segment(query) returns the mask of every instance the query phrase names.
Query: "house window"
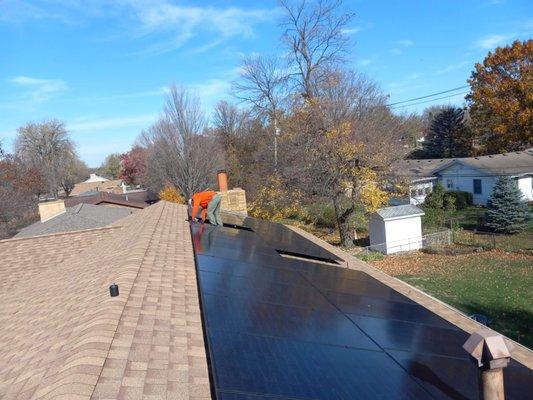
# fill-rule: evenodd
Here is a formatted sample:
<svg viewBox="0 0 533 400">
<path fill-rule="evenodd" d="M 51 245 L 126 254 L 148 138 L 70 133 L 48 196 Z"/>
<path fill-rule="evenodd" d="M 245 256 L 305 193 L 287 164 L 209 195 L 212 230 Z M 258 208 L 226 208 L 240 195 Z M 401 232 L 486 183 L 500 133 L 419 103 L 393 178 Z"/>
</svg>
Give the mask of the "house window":
<svg viewBox="0 0 533 400">
<path fill-rule="evenodd" d="M 473 190 L 474 194 L 482 194 L 482 183 L 481 179 L 473 179 Z"/>
<path fill-rule="evenodd" d="M 446 185 L 447 189 L 453 189 L 453 180 L 451 179 L 447 179 L 446 181 Z"/>
<path fill-rule="evenodd" d="M 422 196 L 424 195 L 423 189 L 421 188 L 420 187 L 417 191 L 417 196 L 421 197 Z"/>
</svg>

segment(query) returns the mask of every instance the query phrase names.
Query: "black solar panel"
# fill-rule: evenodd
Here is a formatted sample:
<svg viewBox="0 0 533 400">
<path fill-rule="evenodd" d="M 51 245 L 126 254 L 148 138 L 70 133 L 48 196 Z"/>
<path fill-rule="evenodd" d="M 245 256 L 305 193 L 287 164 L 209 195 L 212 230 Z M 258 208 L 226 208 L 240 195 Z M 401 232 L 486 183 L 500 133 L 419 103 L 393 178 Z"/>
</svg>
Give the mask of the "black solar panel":
<svg viewBox="0 0 533 400">
<path fill-rule="evenodd" d="M 306 256 L 324 260 L 340 261 L 340 258 L 334 254 L 326 250 L 300 235 L 283 225 L 250 217 L 242 217 L 227 213 L 224 213 L 223 219 L 227 223 L 252 229 L 258 236 L 272 248 L 280 251 L 295 254 L 306 255 Z"/>
<path fill-rule="evenodd" d="M 289 259 L 278 255 L 279 239 L 268 237 L 281 231 L 270 226 L 261 229 L 261 221 L 255 220 L 251 231 L 191 223 L 212 380 L 216 397 L 223 400 L 303 399 L 474 399 L 478 397 L 478 372 L 461 347 L 468 335 L 460 329 L 365 273 L 303 260 Z M 505 371 L 506 392 L 509 399 L 526 399 L 533 390 L 531 371 L 514 361 Z M 314 256 L 324 256 L 321 252 L 312 250 Z M 292 237 L 293 246 L 301 241 Z"/>
</svg>

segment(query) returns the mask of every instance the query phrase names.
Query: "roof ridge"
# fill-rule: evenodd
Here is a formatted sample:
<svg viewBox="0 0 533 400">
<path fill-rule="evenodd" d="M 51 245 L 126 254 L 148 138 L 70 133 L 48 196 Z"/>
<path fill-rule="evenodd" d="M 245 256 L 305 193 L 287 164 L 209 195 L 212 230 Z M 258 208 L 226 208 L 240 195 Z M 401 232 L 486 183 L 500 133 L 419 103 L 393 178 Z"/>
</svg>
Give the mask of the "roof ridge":
<svg viewBox="0 0 533 400">
<path fill-rule="evenodd" d="M 122 285 L 121 294 L 128 294 L 122 298 L 126 299 L 124 300 L 122 309 L 115 326 L 114 332 L 109 342 L 109 346 L 107 350 L 107 354 L 105 358 L 107 360 L 111 351 L 111 348 L 116 336 L 120 322 L 123 317 L 125 308 L 129 300 L 131 292 L 135 285 L 141 268 L 152 243 L 154 233 L 162 217 L 166 204 L 162 203 L 160 207 L 155 207 L 150 210 L 146 209 L 148 213 L 152 211 L 154 212 L 159 211 L 159 215 L 155 218 L 155 222 L 153 226 L 152 233 L 148 239 L 148 241 L 144 247 L 144 250 L 139 258 L 135 257 L 135 260 L 138 261 L 138 267 L 134 277 L 131 281 L 131 285 L 124 290 L 124 284 Z M 101 377 L 103 370 L 103 364 L 102 367 L 94 385 L 91 395 L 92 396 Z M 142 224 L 140 229 L 146 229 L 147 224 Z M 140 235 L 135 236 L 140 240 L 141 239 Z M 134 251 L 130 252 L 134 254 Z"/>
</svg>

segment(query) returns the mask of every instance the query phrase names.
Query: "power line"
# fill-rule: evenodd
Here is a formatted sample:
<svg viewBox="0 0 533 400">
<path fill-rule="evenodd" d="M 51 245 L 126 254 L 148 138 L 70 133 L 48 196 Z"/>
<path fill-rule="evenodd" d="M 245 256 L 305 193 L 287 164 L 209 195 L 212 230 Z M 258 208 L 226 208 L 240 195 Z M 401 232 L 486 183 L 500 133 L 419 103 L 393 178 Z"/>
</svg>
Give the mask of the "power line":
<svg viewBox="0 0 533 400">
<path fill-rule="evenodd" d="M 462 92 L 451 95 L 441 97 L 414 103 L 402 105 L 394 107 L 391 107 L 392 109 L 401 108 L 422 104 L 434 101 L 440 100 L 457 96 L 463 94 L 470 93 L 467 91 L 463 92 Z"/>
<path fill-rule="evenodd" d="M 469 87 L 469 85 L 465 85 L 463 86 L 457 87 L 455 88 L 440 92 L 427 95 L 398 102 L 389 104 L 389 106 L 394 106 L 396 105 L 414 101 L 423 99 L 451 92 Z"/>
</svg>

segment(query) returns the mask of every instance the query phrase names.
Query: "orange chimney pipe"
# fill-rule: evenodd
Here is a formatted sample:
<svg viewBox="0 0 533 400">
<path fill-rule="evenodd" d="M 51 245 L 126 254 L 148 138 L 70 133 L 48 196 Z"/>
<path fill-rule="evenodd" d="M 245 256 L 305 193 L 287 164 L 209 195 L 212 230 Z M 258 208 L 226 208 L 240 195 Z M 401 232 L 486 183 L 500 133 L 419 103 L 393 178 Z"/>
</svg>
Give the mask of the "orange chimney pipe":
<svg viewBox="0 0 533 400">
<path fill-rule="evenodd" d="M 219 188 L 220 191 L 227 191 L 228 189 L 228 183 L 227 172 L 224 170 L 219 170 L 217 174 L 217 176 Z"/>
</svg>

